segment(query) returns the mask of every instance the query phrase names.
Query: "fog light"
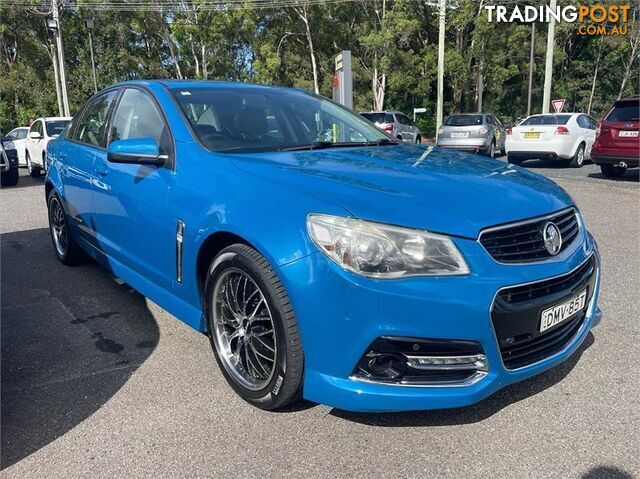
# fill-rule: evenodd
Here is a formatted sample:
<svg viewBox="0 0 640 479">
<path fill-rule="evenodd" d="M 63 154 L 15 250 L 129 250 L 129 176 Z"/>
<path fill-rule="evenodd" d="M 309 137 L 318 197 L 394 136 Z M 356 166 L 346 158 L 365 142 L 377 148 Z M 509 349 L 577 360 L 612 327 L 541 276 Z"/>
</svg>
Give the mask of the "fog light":
<svg viewBox="0 0 640 479">
<path fill-rule="evenodd" d="M 471 355 L 467 356 L 407 356 L 409 366 L 416 369 L 439 370 L 474 370 L 484 372 L 488 371 L 487 359 L 485 355 Z"/>
<path fill-rule="evenodd" d="M 472 384 L 480 380 L 488 374 L 488 361 L 479 343 L 474 341 L 396 337 L 382 337 L 375 339 L 358 362 L 351 376 L 352 379 L 391 384 L 435 386 L 462 385 Z"/>
</svg>

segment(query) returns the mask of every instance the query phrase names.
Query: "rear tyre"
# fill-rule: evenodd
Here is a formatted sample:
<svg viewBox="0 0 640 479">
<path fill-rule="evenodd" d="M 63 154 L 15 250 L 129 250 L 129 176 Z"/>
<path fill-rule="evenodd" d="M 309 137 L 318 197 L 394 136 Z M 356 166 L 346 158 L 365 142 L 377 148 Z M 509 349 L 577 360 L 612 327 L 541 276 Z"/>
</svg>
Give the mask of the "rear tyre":
<svg viewBox="0 0 640 479">
<path fill-rule="evenodd" d="M 19 172 L 17 167 L 13 168 L 1 175 L 0 184 L 3 186 L 14 186 L 18 183 L 19 177 Z"/>
<path fill-rule="evenodd" d="M 569 162 L 569 166 L 573 168 L 580 168 L 582 167 L 584 163 L 585 151 L 585 146 L 583 143 L 579 145 L 577 150 L 573 157 Z"/>
<path fill-rule="evenodd" d="M 212 346 L 216 360 L 227 382 L 242 398 L 253 405 L 266 410 L 278 409 L 295 402 L 301 395 L 304 361 L 301 341 L 293 308 L 281 282 L 276 273 L 263 256 L 247 245 L 235 244 L 222 250 L 213 261 L 208 271 L 205 288 L 206 312 Z"/>
<path fill-rule="evenodd" d="M 62 201 L 56 192 L 53 189 L 49 194 L 47 203 L 48 207 L 49 227 L 55 254 L 64 265 L 71 266 L 82 263 L 85 257 L 83 252 L 75 240 L 69 229 L 68 218 L 66 213 L 63 208 Z"/>
<path fill-rule="evenodd" d="M 619 178 L 623 176 L 628 168 L 610 164 L 602 164 L 600 165 L 602 173 L 605 177 L 614 178 Z"/>
<path fill-rule="evenodd" d="M 26 160 L 28 172 L 31 177 L 39 177 L 41 174 L 41 169 L 33 164 L 30 157 L 29 153 L 27 151 L 26 156 Z"/>
<path fill-rule="evenodd" d="M 515 156 L 509 155 L 508 156 L 507 160 L 509 164 L 520 165 L 521 165 L 522 161 L 522 159 L 514 157 Z"/>
<path fill-rule="evenodd" d="M 492 141 L 487 151 L 487 156 L 491 158 L 495 158 L 495 141 Z"/>
</svg>

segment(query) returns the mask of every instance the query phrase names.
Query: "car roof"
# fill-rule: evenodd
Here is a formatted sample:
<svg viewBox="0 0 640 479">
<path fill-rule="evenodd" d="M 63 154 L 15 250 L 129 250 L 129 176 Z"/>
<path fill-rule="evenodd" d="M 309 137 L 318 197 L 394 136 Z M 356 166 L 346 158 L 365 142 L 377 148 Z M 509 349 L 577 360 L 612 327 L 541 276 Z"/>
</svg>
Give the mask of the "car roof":
<svg viewBox="0 0 640 479">
<path fill-rule="evenodd" d="M 405 113 L 395 110 L 385 110 L 383 111 L 363 111 L 359 113 L 361 114 L 405 114 Z"/>
<path fill-rule="evenodd" d="M 640 94 L 635 94 L 637 95 L 632 95 L 628 97 L 622 98 L 615 101 L 614 104 L 625 102 L 636 101 L 640 101 Z"/>
<path fill-rule="evenodd" d="M 29 127 L 25 126 L 19 126 L 21 127 L 16 127 L 11 130 L 10 131 L 10 132 L 23 129 L 27 129 L 28 131 Z"/>
<path fill-rule="evenodd" d="M 219 81 L 213 80 L 184 80 L 169 79 L 167 80 L 130 80 L 112 85 L 112 87 L 119 87 L 131 85 L 149 86 L 152 85 L 161 85 L 170 89 L 179 88 L 198 88 L 206 86 L 210 87 L 227 88 L 247 88 L 259 90 L 265 90 L 298 91 L 310 93 L 307 89 L 293 88 L 244 82 Z"/>
</svg>

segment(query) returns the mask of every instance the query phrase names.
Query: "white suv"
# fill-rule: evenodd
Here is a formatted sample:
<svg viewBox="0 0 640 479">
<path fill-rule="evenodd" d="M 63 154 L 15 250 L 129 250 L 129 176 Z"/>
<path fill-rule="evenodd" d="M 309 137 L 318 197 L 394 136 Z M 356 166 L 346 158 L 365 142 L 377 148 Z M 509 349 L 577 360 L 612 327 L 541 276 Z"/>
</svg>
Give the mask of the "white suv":
<svg viewBox="0 0 640 479">
<path fill-rule="evenodd" d="M 46 170 L 46 163 L 45 158 L 47 145 L 51 139 L 58 137 L 64 130 L 72 117 L 43 117 L 34 121 L 29 130 L 25 147 L 25 154 L 26 164 L 30 175 L 35 177 L 40 175 L 42 170 Z"/>
</svg>

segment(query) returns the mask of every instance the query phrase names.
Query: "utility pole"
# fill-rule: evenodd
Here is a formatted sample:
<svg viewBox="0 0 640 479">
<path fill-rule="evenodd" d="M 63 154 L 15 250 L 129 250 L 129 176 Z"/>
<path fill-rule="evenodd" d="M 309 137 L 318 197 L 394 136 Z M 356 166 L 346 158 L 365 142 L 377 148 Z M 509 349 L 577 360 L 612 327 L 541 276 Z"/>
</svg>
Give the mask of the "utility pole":
<svg viewBox="0 0 640 479">
<path fill-rule="evenodd" d="M 59 116 L 64 116 L 60 85 L 58 67 L 58 61 L 57 57 L 56 50 L 51 42 L 49 40 L 49 49 L 52 62 L 54 70 L 54 75 L 56 90 L 56 95 L 58 108 L 58 112 Z"/>
<path fill-rule="evenodd" d="M 531 41 L 530 50 L 529 67 L 528 88 L 527 117 L 531 115 L 532 95 L 533 72 L 534 66 L 535 40 L 536 23 L 534 21 L 532 24 Z"/>
<path fill-rule="evenodd" d="M 544 90 L 542 112 L 544 114 L 549 113 L 550 109 L 553 63 L 555 28 L 555 18 L 550 15 L 548 29 L 547 44 L 545 72 Z M 557 0 L 550 0 L 550 9 L 555 12 L 557 5 Z"/>
<path fill-rule="evenodd" d="M 439 0 L 439 32 L 438 55 L 438 66 L 437 89 L 437 101 L 436 124 L 436 138 L 437 136 L 437 132 L 442 124 L 443 114 L 443 92 L 444 70 L 445 37 L 446 4 L 446 0 Z"/>
<path fill-rule="evenodd" d="M 70 116 L 70 113 L 67 90 L 65 67 L 62 34 L 59 11 L 59 0 L 52 0 L 52 13 L 55 24 L 54 33 L 56 37 L 56 42 L 59 65 L 59 72 L 63 105 L 64 116 Z"/>
<path fill-rule="evenodd" d="M 92 68 L 92 72 L 94 88 L 94 93 L 98 93 L 97 82 L 96 71 L 94 53 L 92 37 L 92 31 L 94 27 L 94 20 L 91 18 L 86 18 L 85 21 L 85 25 L 88 31 L 89 37 L 89 41 L 90 53 Z"/>
</svg>

